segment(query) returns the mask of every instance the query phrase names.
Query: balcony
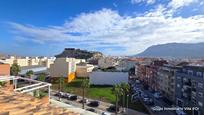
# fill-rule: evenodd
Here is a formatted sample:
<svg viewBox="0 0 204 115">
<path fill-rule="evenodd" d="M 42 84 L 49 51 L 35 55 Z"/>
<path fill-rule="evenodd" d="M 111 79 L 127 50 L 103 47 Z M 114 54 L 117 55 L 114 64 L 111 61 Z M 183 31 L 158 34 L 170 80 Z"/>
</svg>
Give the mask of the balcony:
<svg viewBox="0 0 204 115">
<path fill-rule="evenodd" d="M 189 86 L 193 85 L 190 83 L 192 82 L 187 81 L 189 82 L 184 82 L 184 85 Z"/>
<path fill-rule="evenodd" d="M 196 88 L 192 88 L 192 90 L 191 88 L 192 92 L 196 92 Z"/>
</svg>

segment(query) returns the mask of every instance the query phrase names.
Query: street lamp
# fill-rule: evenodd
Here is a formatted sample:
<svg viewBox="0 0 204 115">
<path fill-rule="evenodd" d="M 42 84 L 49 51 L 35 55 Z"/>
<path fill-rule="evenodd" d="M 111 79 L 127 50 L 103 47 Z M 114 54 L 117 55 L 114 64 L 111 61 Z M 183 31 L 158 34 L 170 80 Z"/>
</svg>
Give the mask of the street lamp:
<svg viewBox="0 0 204 115">
<path fill-rule="evenodd" d="M 129 95 L 127 93 L 127 100 L 126 111 L 127 115 L 128 115 L 128 105 L 129 97 L 128 99 Z"/>
</svg>

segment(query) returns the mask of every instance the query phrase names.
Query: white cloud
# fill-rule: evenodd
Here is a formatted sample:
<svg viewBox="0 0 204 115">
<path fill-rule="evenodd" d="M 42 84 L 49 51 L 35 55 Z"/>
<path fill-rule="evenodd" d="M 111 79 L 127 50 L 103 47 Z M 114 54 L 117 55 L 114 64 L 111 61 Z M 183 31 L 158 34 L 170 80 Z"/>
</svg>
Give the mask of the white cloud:
<svg viewBox="0 0 204 115">
<path fill-rule="evenodd" d="M 37 27 L 29 25 L 25 25 L 14 23 L 10 23 L 13 28 L 13 32 L 18 36 L 25 39 L 30 40 L 37 42 L 44 43 L 65 44 L 69 46 L 76 45 L 80 47 L 86 47 L 90 49 L 97 49 L 101 48 L 107 53 L 116 55 L 120 55 L 125 54 L 125 55 L 134 54 L 138 53 L 144 50 L 149 46 L 159 44 L 176 42 L 187 43 L 204 42 L 204 15 L 196 16 L 192 16 L 187 18 L 177 17 L 172 17 L 164 6 L 160 5 L 154 10 L 147 12 L 143 15 L 139 16 L 121 16 L 117 11 L 113 11 L 109 9 L 103 9 L 99 11 L 87 13 L 83 13 L 67 21 L 61 26 Z M 116 49 L 118 48 L 118 50 L 113 50 L 113 48 Z"/>
<path fill-rule="evenodd" d="M 155 0 L 131 0 L 132 5 L 133 4 L 137 4 L 142 2 L 145 3 L 149 4 L 153 4 L 157 1 Z"/>
<path fill-rule="evenodd" d="M 171 0 L 171 1 L 168 5 L 174 9 L 178 9 L 179 8 L 190 5 L 190 4 L 198 2 L 200 0 Z"/>
</svg>

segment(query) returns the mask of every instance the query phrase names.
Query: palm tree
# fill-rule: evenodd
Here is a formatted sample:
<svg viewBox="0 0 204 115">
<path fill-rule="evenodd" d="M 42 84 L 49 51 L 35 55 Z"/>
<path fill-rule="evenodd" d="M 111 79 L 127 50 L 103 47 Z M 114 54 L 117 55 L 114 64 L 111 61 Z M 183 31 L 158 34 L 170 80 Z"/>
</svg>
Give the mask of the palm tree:
<svg viewBox="0 0 204 115">
<path fill-rule="evenodd" d="M 58 80 L 58 85 L 59 85 L 58 89 L 59 93 L 63 90 L 64 90 L 64 88 L 65 80 L 63 76 L 61 75 Z M 59 99 L 60 101 L 61 97 L 59 94 Z"/>
<path fill-rule="evenodd" d="M 41 73 L 38 77 L 38 81 L 43 81 L 44 83 L 45 79 L 45 75 L 46 77 L 45 73 Z"/>
<path fill-rule="evenodd" d="M 45 75 L 45 73 L 41 73 L 38 77 L 38 79 L 37 77 L 38 81 L 40 81 L 44 82 L 45 80 L 46 73 Z M 41 97 L 42 95 L 42 91 L 40 91 L 39 89 L 34 91 L 34 96 L 37 97 Z"/>
<path fill-rule="evenodd" d="M 26 72 L 26 76 L 30 78 L 31 80 L 31 76 L 32 76 L 34 72 L 31 70 L 30 70 Z"/>
<path fill-rule="evenodd" d="M 90 85 L 88 80 L 87 79 L 83 79 L 81 86 L 83 89 L 83 93 L 82 106 L 83 104 L 82 108 L 84 109 L 85 104 L 84 102 L 85 98 L 84 100 L 85 96 L 85 90 L 87 87 L 88 89 Z"/>
<path fill-rule="evenodd" d="M 12 65 L 10 69 L 11 76 L 12 75 L 17 76 L 18 74 L 21 70 L 20 71 L 20 66 L 16 63 L 12 64 Z"/>
<path fill-rule="evenodd" d="M 122 82 L 120 85 L 121 90 L 123 99 L 122 100 L 123 104 L 122 102 L 123 108 L 125 108 L 125 103 L 128 103 L 126 102 L 125 101 L 127 97 L 127 93 L 128 94 L 130 89 L 129 84 Z M 128 101 L 128 100 L 127 99 L 127 101 Z"/>
<path fill-rule="evenodd" d="M 30 70 L 26 72 L 26 77 L 30 78 L 31 79 L 32 74 L 33 76 L 33 72 L 34 71 Z M 31 84 L 31 80 L 29 83 Z"/>
<path fill-rule="evenodd" d="M 115 103 L 116 101 L 115 107 L 116 105 L 116 109 L 115 114 L 117 115 L 118 105 L 118 98 L 121 94 L 121 90 L 119 89 L 121 89 L 119 84 L 117 84 L 113 86 L 112 93 L 116 96 L 116 100 Z"/>
</svg>

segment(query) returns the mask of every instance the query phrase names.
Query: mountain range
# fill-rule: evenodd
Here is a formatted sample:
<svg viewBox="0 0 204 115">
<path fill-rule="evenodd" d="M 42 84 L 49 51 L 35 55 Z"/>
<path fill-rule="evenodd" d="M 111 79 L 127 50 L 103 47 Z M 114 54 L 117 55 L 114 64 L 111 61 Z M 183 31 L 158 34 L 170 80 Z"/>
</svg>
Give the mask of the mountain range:
<svg viewBox="0 0 204 115">
<path fill-rule="evenodd" d="M 140 53 L 134 56 L 138 57 L 160 57 L 177 58 L 204 58 L 204 43 L 169 43 L 165 44 L 155 45 L 151 46 L 141 53 Z"/>
</svg>

